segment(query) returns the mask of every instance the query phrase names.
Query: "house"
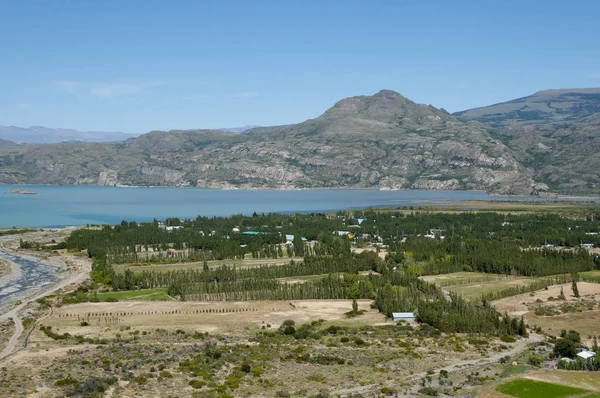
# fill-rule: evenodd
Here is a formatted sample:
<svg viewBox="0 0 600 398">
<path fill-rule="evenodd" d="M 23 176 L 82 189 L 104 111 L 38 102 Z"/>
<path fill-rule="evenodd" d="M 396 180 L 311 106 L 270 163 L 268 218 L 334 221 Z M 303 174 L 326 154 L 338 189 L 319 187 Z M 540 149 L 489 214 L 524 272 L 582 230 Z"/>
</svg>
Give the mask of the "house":
<svg viewBox="0 0 600 398">
<path fill-rule="evenodd" d="M 395 322 L 403 320 L 403 321 L 410 322 L 414 322 L 416 321 L 416 317 L 414 313 L 412 312 L 397 312 L 392 313 L 392 320 Z"/>
<path fill-rule="evenodd" d="M 361 224 L 365 221 L 367 220 L 364 218 L 358 218 L 355 220 L 359 223 L 357 224 Z"/>
<path fill-rule="evenodd" d="M 585 350 L 583 350 L 577 354 L 578 357 L 583 359 L 586 361 L 592 359 L 596 354 L 595 352 L 584 349 Z"/>
<path fill-rule="evenodd" d="M 339 236 L 349 235 L 351 233 L 348 231 L 334 231 L 333 233 L 338 235 Z"/>
<path fill-rule="evenodd" d="M 164 228 L 168 231 L 171 231 L 183 228 L 183 226 L 166 226 L 166 228 Z"/>
<path fill-rule="evenodd" d="M 234 226 L 236 227 L 232 228 L 232 232 L 233 232 L 237 233 L 241 231 L 240 230 L 239 226 Z"/>
<path fill-rule="evenodd" d="M 582 243 L 580 246 L 581 248 L 590 249 L 594 247 L 594 245 L 592 244 L 586 243 Z"/>
</svg>

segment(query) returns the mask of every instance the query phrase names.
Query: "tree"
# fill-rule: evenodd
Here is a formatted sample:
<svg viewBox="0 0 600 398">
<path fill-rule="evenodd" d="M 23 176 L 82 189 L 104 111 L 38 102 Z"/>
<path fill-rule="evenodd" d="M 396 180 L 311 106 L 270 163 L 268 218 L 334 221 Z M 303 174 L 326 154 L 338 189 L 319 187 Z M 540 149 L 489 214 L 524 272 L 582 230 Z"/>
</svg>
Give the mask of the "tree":
<svg viewBox="0 0 600 398">
<path fill-rule="evenodd" d="M 304 256 L 304 243 L 300 235 L 296 234 L 293 241 L 294 251 L 295 256 L 302 257 Z"/>
<path fill-rule="evenodd" d="M 580 297 L 580 294 L 578 289 L 577 282 L 579 278 L 578 273 L 573 273 L 572 276 L 572 290 L 575 297 L 578 298 Z"/>
<path fill-rule="evenodd" d="M 562 338 L 555 341 L 554 352 L 555 356 L 559 358 L 563 357 L 574 358 L 577 353 L 577 348 L 575 342 L 568 338 Z"/>
</svg>

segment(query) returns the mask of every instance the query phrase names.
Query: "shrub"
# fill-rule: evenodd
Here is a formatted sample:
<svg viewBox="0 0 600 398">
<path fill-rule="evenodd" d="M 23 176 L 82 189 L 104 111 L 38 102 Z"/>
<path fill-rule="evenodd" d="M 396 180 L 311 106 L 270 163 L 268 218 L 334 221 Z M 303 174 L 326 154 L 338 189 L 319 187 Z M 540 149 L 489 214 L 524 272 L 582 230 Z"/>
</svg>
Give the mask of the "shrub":
<svg viewBox="0 0 600 398">
<path fill-rule="evenodd" d="M 135 381 L 140 385 L 146 384 L 147 382 L 147 378 L 141 375 L 135 378 Z"/>
<path fill-rule="evenodd" d="M 536 366 L 540 366 L 543 361 L 541 358 L 534 356 L 529 356 L 528 361 L 531 365 Z"/>
<path fill-rule="evenodd" d="M 419 390 L 420 395 L 421 394 L 431 396 L 438 396 L 439 394 L 439 392 L 435 389 L 432 387 L 424 387 Z"/>
<path fill-rule="evenodd" d="M 203 381 L 198 379 L 193 379 L 189 381 L 188 384 L 195 389 L 199 389 L 205 386 L 207 384 Z"/>
<path fill-rule="evenodd" d="M 501 341 L 507 343 L 512 343 L 516 341 L 517 340 L 513 337 L 506 335 L 500 338 Z"/>
<path fill-rule="evenodd" d="M 241 371 L 245 373 L 250 373 L 251 371 L 251 364 L 246 361 L 244 361 L 241 366 Z"/>
</svg>

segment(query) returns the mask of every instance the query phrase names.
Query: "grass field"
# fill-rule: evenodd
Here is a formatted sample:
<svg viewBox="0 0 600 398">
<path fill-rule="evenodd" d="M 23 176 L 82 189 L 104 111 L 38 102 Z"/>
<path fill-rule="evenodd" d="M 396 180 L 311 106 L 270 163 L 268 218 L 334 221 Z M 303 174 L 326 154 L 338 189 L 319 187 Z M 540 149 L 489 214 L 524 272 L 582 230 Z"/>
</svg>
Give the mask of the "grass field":
<svg viewBox="0 0 600 398">
<path fill-rule="evenodd" d="M 561 385 L 531 380 L 519 379 L 502 384 L 495 388 L 498 392 L 519 398 L 564 398 L 585 393 L 587 391 L 582 389 Z"/>
<path fill-rule="evenodd" d="M 580 278 L 581 279 L 579 280 L 599 283 L 600 281 L 600 271 L 597 270 L 593 271 L 579 272 Z"/>
<path fill-rule="evenodd" d="M 427 281 L 434 283 L 449 292 L 455 292 L 469 300 L 475 300 L 480 299 L 483 294 L 493 293 L 516 287 L 526 286 L 540 280 L 540 278 L 515 277 L 511 276 L 490 274 L 474 272 L 455 272 L 457 273 L 425 276 L 421 278 Z"/>
<path fill-rule="evenodd" d="M 121 291 L 117 292 L 101 293 L 97 294 L 97 298 L 102 302 L 106 302 L 107 300 L 130 301 L 169 301 L 174 299 L 167 294 L 167 289 L 161 288 L 157 288 L 155 289 L 149 289 L 129 291 Z"/>
</svg>

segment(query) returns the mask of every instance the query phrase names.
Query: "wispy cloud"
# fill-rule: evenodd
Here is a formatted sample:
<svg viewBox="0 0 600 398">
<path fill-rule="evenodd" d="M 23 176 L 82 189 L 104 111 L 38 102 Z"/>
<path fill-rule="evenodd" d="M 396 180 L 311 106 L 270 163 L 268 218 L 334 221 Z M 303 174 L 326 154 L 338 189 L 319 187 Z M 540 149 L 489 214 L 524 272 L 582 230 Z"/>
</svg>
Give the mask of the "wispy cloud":
<svg viewBox="0 0 600 398">
<path fill-rule="evenodd" d="M 53 85 L 57 88 L 79 99 L 89 95 L 99 98 L 111 98 L 128 95 L 137 94 L 147 89 L 167 85 L 167 82 L 163 81 L 153 81 L 130 83 L 85 83 L 77 81 L 67 80 L 54 80 Z"/>
<path fill-rule="evenodd" d="M 181 99 L 186 100 L 206 99 L 210 99 L 214 97 L 213 96 L 204 94 L 194 94 L 190 95 L 186 95 L 181 97 Z"/>
<path fill-rule="evenodd" d="M 22 103 L 14 105 L 19 108 L 24 109 L 31 108 L 32 105 L 30 104 L 25 103 Z"/>
<path fill-rule="evenodd" d="M 74 96 L 78 99 L 82 99 L 82 89 L 81 85 L 78 81 L 62 80 L 56 80 L 52 82 L 55 87 L 65 92 Z"/>
<path fill-rule="evenodd" d="M 247 98 L 256 97 L 260 94 L 256 92 L 235 92 L 237 93 L 233 93 L 226 96 L 229 98 Z"/>
<path fill-rule="evenodd" d="M 164 86 L 168 83 L 161 81 L 153 81 L 151 82 L 109 84 L 97 84 L 92 86 L 90 90 L 91 94 L 97 97 L 104 98 L 108 98 L 121 96 L 135 94 L 139 93 L 147 89 L 157 87 Z"/>
<path fill-rule="evenodd" d="M 590 78 L 595 79 L 600 79 L 600 73 L 593 73 L 589 75 Z"/>
</svg>

